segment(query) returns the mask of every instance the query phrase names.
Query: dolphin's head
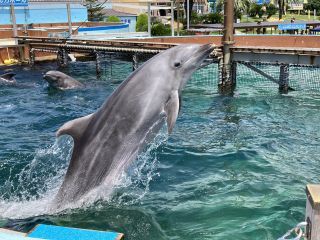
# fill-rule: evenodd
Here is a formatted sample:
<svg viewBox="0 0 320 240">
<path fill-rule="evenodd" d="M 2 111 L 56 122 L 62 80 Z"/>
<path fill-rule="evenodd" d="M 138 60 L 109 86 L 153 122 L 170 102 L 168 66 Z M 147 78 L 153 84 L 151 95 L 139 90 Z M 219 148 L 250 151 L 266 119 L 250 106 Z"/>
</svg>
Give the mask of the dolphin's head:
<svg viewBox="0 0 320 240">
<path fill-rule="evenodd" d="M 202 45 L 196 44 L 183 44 L 172 48 L 158 55 L 162 61 L 157 67 L 157 71 L 161 72 L 161 76 L 172 82 L 174 89 L 180 90 L 184 87 L 187 81 L 191 76 L 192 74 L 201 64 L 209 55 L 213 49 L 213 45 L 209 44 Z"/>
<path fill-rule="evenodd" d="M 62 83 L 65 77 L 66 76 L 62 73 L 58 71 L 49 71 L 47 72 L 43 75 L 43 78 L 48 82 L 50 86 L 54 87 L 58 87 L 60 84 L 61 81 Z"/>
</svg>

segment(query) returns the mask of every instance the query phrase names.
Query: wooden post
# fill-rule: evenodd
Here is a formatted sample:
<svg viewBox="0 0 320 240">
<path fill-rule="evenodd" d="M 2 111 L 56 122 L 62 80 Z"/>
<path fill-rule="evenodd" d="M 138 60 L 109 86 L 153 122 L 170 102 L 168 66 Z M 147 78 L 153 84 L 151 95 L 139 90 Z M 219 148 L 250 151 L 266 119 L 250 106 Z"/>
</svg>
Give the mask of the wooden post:
<svg viewBox="0 0 320 240">
<path fill-rule="evenodd" d="M 319 240 L 320 238 L 320 184 L 316 185 L 317 184 L 308 184 L 306 188 L 307 201 L 306 202 L 306 220 L 307 224 L 306 231 L 306 239 L 309 240 Z"/>
<path fill-rule="evenodd" d="M 232 94 L 235 86 L 235 83 L 233 82 L 232 75 L 233 70 L 232 69 L 232 53 L 230 48 L 234 45 L 235 41 L 234 40 L 234 0 L 224 0 L 224 32 L 222 44 L 223 44 L 223 54 L 222 77 L 222 82 L 218 84 L 220 85 L 218 86 L 220 94 L 228 94 L 226 95 Z"/>
<path fill-rule="evenodd" d="M 139 64 L 138 53 L 134 53 L 132 57 L 132 70 L 135 71 L 139 66 Z"/>
<path fill-rule="evenodd" d="M 34 49 L 32 48 L 30 48 L 29 53 L 29 64 L 32 66 L 34 66 L 35 60 L 35 56 Z"/>
<path fill-rule="evenodd" d="M 97 51 L 95 51 L 96 63 L 96 73 L 99 79 L 99 76 L 100 78 L 102 72 L 101 65 L 101 57 L 99 52 Z"/>
<path fill-rule="evenodd" d="M 279 85 L 279 89 L 280 93 L 284 93 L 284 94 L 288 93 L 289 87 L 289 65 L 287 64 L 284 64 L 280 65 L 280 70 Z"/>
</svg>

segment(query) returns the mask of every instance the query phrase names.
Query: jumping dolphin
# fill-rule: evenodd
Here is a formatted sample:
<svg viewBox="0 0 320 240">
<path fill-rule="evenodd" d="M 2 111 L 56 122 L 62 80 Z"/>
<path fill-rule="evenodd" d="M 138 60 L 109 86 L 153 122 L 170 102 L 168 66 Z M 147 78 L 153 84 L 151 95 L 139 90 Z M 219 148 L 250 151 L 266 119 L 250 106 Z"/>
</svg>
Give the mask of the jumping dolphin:
<svg viewBox="0 0 320 240">
<path fill-rule="evenodd" d="M 192 74 L 208 56 L 213 49 L 212 45 L 205 45 L 192 44 L 188 45 L 180 45 L 167 50 L 157 55 L 145 63 L 128 77 L 112 94 L 97 111 L 92 114 L 65 123 L 56 133 L 57 137 L 65 134 L 72 135 L 74 142 L 74 147 L 70 163 L 64 181 L 55 198 L 55 204 L 58 208 L 75 201 L 85 202 L 86 197 L 98 193 L 93 189 L 102 189 L 111 193 L 114 182 L 143 149 L 145 143 L 154 137 L 166 119 L 169 134 L 171 132 L 177 119 L 181 103 L 179 96 L 181 91 Z"/>
<path fill-rule="evenodd" d="M 50 87 L 62 90 L 69 89 L 80 88 L 84 87 L 84 85 L 78 81 L 71 77 L 59 71 L 48 71 L 43 77 L 49 84 Z"/>
<path fill-rule="evenodd" d="M 11 85 L 16 84 L 16 81 L 14 77 L 16 74 L 11 72 L 9 73 L 7 73 L 0 75 L 0 84 L 7 84 Z"/>
</svg>

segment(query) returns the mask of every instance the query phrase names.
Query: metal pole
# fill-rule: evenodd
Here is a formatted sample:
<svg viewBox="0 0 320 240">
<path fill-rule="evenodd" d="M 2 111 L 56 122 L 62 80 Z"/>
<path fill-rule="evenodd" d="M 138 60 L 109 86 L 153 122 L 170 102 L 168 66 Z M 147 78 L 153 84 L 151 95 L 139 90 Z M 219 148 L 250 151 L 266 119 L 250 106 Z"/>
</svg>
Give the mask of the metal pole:
<svg viewBox="0 0 320 240">
<path fill-rule="evenodd" d="M 232 57 L 230 48 L 234 43 L 234 33 L 233 35 L 234 27 L 234 0 L 224 0 L 224 31 L 223 40 L 222 45 L 223 43 L 223 55 L 222 78 L 222 83 L 220 83 L 219 88 L 220 92 L 224 94 L 229 94 L 233 92 L 235 84 L 232 80 Z"/>
<path fill-rule="evenodd" d="M 148 36 L 151 37 L 151 2 L 148 2 Z"/>
<path fill-rule="evenodd" d="M 190 23 L 190 4 L 189 6 L 190 0 L 187 0 L 187 15 L 186 13 L 187 19 L 187 28 L 189 31 Z"/>
<path fill-rule="evenodd" d="M 70 38 L 72 35 L 72 27 L 71 16 L 71 12 L 70 3 L 65 4 L 67 5 L 67 11 L 68 19 L 69 33 Z"/>
<path fill-rule="evenodd" d="M 177 0 L 176 2 L 177 6 L 177 36 L 180 36 L 180 26 L 179 22 L 180 16 L 180 2 L 179 1 L 181 0 Z"/>
<path fill-rule="evenodd" d="M 171 2 L 171 35 L 174 36 L 174 9 L 173 0 Z"/>
<path fill-rule="evenodd" d="M 13 0 L 11 2 L 10 8 L 10 12 L 12 20 L 13 28 L 13 37 L 17 37 L 18 35 L 17 30 L 16 19 L 14 5 Z M 15 43 L 17 43 L 17 39 L 15 39 Z"/>
</svg>

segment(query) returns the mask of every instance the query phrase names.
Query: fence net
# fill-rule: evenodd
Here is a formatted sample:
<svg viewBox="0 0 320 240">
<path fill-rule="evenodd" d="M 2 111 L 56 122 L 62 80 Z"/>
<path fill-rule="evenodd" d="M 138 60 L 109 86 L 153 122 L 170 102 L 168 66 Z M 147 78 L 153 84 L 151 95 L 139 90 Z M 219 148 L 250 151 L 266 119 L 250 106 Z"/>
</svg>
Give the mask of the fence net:
<svg viewBox="0 0 320 240">
<path fill-rule="evenodd" d="M 254 94 L 273 94 L 278 93 L 279 89 L 280 69 L 280 65 L 274 65 L 265 63 L 253 62 L 237 62 L 236 67 L 236 92 L 240 93 L 244 92 Z M 100 60 L 101 73 L 99 78 L 114 83 L 119 83 L 127 78 L 129 74 L 133 71 L 133 59 L 132 54 L 116 53 L 102 53 Z M 289 87 L 296 91 L 320 91 L 320 67 L 307 66 L 289 65 Z M 218 92 L 219 75 L 219 67 L 217 61 L 209 61 L 204 66 L 199 68 L 192 76 L 191 80 L 187 84 L 187 89 L 199 90 L 209 94 L 216 93 Z M 91 61 L 88 65 L 88 62 L 82 64 L 78 62 L 74 67 L 82 69 L 86 68 L 88 72 L 96 73 L 96 61 Z M 152 55 L 146 54 L 139 54 L 136 67 L 140 66 L 146 61 L 152 57 Z"/>
</svg>

